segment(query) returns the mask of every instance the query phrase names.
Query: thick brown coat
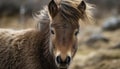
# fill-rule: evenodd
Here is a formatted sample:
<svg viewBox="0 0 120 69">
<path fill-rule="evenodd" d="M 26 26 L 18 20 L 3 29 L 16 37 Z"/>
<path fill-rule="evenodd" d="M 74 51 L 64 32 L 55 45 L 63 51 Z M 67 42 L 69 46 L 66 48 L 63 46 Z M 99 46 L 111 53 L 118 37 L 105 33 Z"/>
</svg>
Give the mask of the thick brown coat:
<svg viewBox="0 0 120 69">
<path fill-rule="evenodd" d="M 19 31 L 8 30 L 4 29 L 0 29 L 0 69 L 57 69 L 52 56 L 49 52 L 49 34 L 45 34 L 50 31 L 46 29 L 47 32 L 43 33 L 39 33 L 41 32 L 34 29 L 32 29 L 21 31 L 17 32 Z"/>
</svg>

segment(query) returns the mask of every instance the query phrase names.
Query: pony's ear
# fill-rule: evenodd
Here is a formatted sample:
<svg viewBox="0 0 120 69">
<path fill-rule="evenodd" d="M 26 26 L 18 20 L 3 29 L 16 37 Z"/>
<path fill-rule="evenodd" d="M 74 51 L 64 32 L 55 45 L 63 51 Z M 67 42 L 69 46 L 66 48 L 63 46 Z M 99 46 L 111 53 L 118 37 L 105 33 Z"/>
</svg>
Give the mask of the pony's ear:
<svg viewBox="0 0 120 69">
<path fill-rule="evenodd" d="M 79 10 L 83 12 L 86 10 L 86 5 L 84 1 L 81 1 L 81 2 L 78 7 Z"/>
<path fill-rule="evenodd" d="M 58 7 L 54 0 L 53 0 L 49 3 L 48 8 L 49 12 L 52 18 L 54 18 L 58 12 Z"/>
</svg>

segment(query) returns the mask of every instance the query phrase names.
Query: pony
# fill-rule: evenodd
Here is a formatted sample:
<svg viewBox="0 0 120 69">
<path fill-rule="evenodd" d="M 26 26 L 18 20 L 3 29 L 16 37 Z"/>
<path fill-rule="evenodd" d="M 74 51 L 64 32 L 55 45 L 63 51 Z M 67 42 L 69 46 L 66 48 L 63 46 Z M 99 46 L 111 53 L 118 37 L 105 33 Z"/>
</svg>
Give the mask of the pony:
<svg viewBox="0 0 120 69">
<path fill-rule="evenodd" d="M 85 22 L 90 22 L 91 16 L 89 13 L 90 13 L 90 7 L 86 2 L 78 0 L 63 0 L 58 4 L 53 0 L 51 0 L 48 5 L 48 7 L 46 7 L 42 10 L 40 11 L 40 15 L 36 15 L 36 17 L 39 21 L 37 24 L 36 28 L 28 29 L 24 30 L 20 30 L 0 29 L 0 69 L 68 69 L 75 55 L 78 48 L 78 38 L 77 38 L 79 31 L 80 27 L 80 23 Z"/>
</svg>

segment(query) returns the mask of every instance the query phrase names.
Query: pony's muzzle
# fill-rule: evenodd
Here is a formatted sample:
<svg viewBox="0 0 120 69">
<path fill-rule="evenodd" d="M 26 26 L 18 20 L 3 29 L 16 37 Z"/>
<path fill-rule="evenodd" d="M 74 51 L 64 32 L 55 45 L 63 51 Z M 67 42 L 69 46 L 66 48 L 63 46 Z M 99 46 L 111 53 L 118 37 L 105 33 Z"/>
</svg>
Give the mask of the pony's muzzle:
<svg viewBox="0 0 120 69">
<path fill-rule="evenodd" d="M 60 67 L 66 67 L 70 64 L 71 58 L 70 56 L 67 56 L 64 61 L 61 57 L 62 56 L 57 56 L 56 59 L 57 65 L 58 63 Z"/>
</svg>

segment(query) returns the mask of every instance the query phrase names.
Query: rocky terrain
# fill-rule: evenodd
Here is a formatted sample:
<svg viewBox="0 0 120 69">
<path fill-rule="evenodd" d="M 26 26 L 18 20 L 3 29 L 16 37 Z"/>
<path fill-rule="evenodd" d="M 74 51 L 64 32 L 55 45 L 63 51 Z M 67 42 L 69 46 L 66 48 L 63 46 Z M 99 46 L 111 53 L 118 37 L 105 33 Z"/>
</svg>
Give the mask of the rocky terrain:
<svg viewBox="0 0 120 69">
<path fill-rule="evenodd" d="M 76 57 L 75 58 L 73 62 L 73 64 L 71 64 L 71 68 L 69 69 L 120 69 L 120 20 L 118 16 L 117 19 L 109 17 L 112 19 L 109 19 L 109 18 L 102 22 L 103 24 L 87 26 L 83 28 L 82 29 L 80 33 L 79 40 L 79 50 Z M 111 21 L 115 19 L 116 21 Z M 109 21 L 106 21 L 107 20 Z"/>
</svg>

